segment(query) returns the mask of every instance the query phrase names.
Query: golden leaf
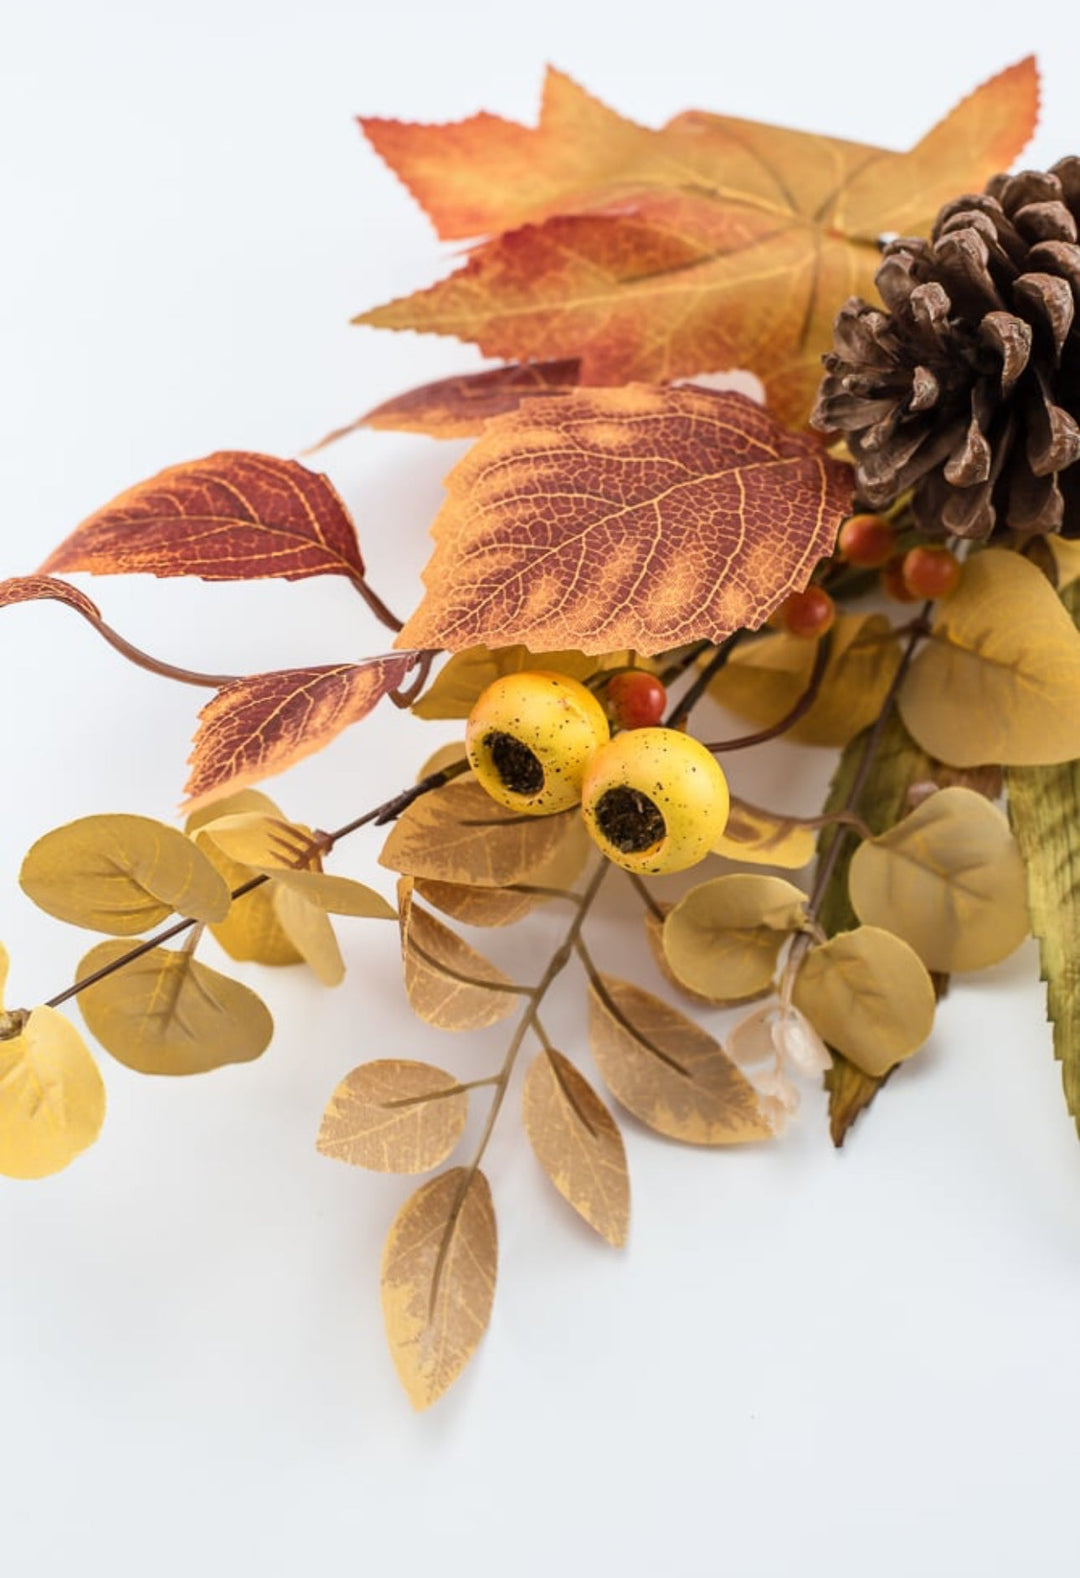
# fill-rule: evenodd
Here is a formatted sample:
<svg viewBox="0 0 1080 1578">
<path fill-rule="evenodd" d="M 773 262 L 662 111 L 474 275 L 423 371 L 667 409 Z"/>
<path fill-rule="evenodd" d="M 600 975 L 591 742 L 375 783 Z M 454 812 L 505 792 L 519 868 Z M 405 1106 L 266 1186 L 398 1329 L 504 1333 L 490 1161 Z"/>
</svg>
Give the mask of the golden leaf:
<svg viewBox="0 0 1080 1578">
<path fill-rule="evenodd" d="M 618 1101 L 638 1119 L 661 1134 L 693 1145 L 721 1145 L 770 1138 L 774 1130 L 759 1104 L 756 1091 L 716 1041 L 696 1023 L 636 985 L 603 975 L 590 988 L 590 1030 L 592 1051 L 602 1077 Z"/>
<path fill-rule="evenodd" d="M 811 949 L 797 975 L 791 1001 L 804 1013 L 822 1038 L 865 1072 L 880 1076 L 925 1044 L 933 1024 L 935 996 L 931 978 L 915 951 L 902 939 L 883 929 L 863 925 Z"/>
<path fill-rule="evenodd" d="M 273 913 L 282 930 L 322 984 L 329 987 L 339 985 L 345 974 L 345 967 L 338 942 L 329 918 L 321 904 L 313 902 L 298 890 L 275 882 L 271 898 Z"/>
<path fill-rule="evenodd" d="M 35 1179 L 58 1173 L 97 1138 L 104 1120 L 107 1096 L 99 1071 L 76 1028 L 56 1010 L 41 1006 L 31 1011 L 15 1034 L 0 1035 L 0 1175 L 21 1179 Z M 9 964 L 7 951 L 0 943 L 0 1024 L 4 1023 L 3 996 Z"/>
<path fill-rule="evenodd" d="M 714 999 L 693 990 L 680 981 L 671 968 L 664 951 L 663 941 L 664 923 L 673 906 L 670 902 L 655 900 L 656 908 L 646 908 L 644 912 L 644 923 L 647 943 L 655 963 L 666 981 L 684 997 L 694 1002 L 712 1007 L 717 1006 Z"/>
<path fill-rule="evenodd" d="M 813 830 L 779 814 L 764 809 L 732 796 L 730 803 L 728 820 L 723 834 L 713 847 L 713 852 L 727 859 L 797 870 L 807 865 L 814 855 L 816 839 Z"/>
<path fill-rule="evenodd" d="M 126 815 L 102 815 L 83 818 L 49 832 L 34 844 L 24 859 L 19 883 L 30 898 L 47 913 L 75 925 L 121 937 L 131 936 L 156 925 L 174 913 L 204 922 L 221 922 L 229 911 L 229 889 L 203 853 L 184 834 L 150 818 Z"/>
<path fill-rule="evenodd" d="M 929 970 L 949 973 L 984 968 L 1004 958 L 1018 947 L 1029 931 L 1024 864 L 1004 814 L 981 795 L 959 786 L 936 791 L 893 828 L 861 844 L 851 860 L 849 880 L 852 904 L 861 921 L 896 933 L 914 949 Z"/>
<path fill-rule="evenodd" d="M 192 958 L 191 952 L 155 948 L 80 992 L 79 1004 L 90 1033 L 120 1062 L 143 1074 L 188 1075 L 254 1059 L 264 1051 L 273 1034 L 273 1020 L 256 993 Z M 90 951 L 81 962 L 77 974 L 82 978 L 115 963 L 130 950 L 122 941 L 105 941 Z"/>
<path fill-rule="evenodd" d="M 458 1167 L 429 1180 L 408 1198 L 391 1225 L 382 1261 L 382 1302 L 388 1341 L 399 1378 L 416 1410 L 427 1408 L 445 1392 L 472 1357 L 490 1321 L 497 1269 L 497 1230 L 489 1183 L 478 1169 Z"/>
<path fill-rule="evenodd" d="M 623 1139 L 613 1116 L 582 1074 L 559 1051 L 542 1051 L 528 1068 L 523 1089 L 523 1117 L 527 1136 L 542 1167 L 563 1197 L 600 1235 L 617 1248 L 625 1243 L 629 1222 L 629 1179 Z"/>
<path fill-rule="evenodd" d="M 396 911 L 380 894 L 362 883 L 322 872 L 318 855 L 310 852 L 314 836 L 309 830 L 263 813 L 250 812 L 219 818 L 209 824 L 205 831 L 229 858 L 246 866 L 253 872 L 270 877 L 273 883 L 286 886 L 316 906 L 332 914 L 364 918 L 395 919 Z"/>
<path fill-rule="evenodd" d="M 452 655 L 440 670 L 430 686 L 412 708 L 415 715 L 427 720 L 466 719 L 482 692 L 497 679 L 509 674 L 535 670 L 565 674 L 580 681 L 604 665 L 596 658 L 574 651 L 532 653 L 525 646 L 517 645 L 491 649 L 485 646 L 476 646 Z"/>
<path fill-rule="evenodd" d="M 779 952 L 790 935 L 806 920 L 806 894 L 781 878 L 752 874 L 734 874 L 712 879 L 689 890 L 667 915 L 663 931 L 663 950 L 673 973 L 684 986 L 718 1004 L 745 1000 L 767 990 L 772 982 Z"/>
<path fill-rule="evenodd" d="M 551 816 L 525 816 L 496 804 L 475 780 L 461 778 L 414 801 L 395 823 L 380 854 L 380 865 L 414 877 L 469 886 L 503 887 L 531 880 L 534 873 L 552 859 L 566 837 L 569 822 L 581 820 L 576 810 Z"/>
<path fill-rule="evenodd" d="M 1013 551 L 991 549 L 974 554 L 965 564 L 957 590 L 938 605 L 932 636 L 915 660 L 899 694 L 899 711 L 910 733 L 927 752 L 956 768 L 992 763 L 1012 766 L 1049 765 L 1080 757 L 1080 633 L 1042 572 Z"/>
<path fill-rule="evenodd" d="M 410 1004 L 419 1017 L 441 1029 L 469 1030 L 487 1027 L 516 1012 L 519 996 L 509 978 L 438 920 L 413 903 L 410 880 L 404 878 L 399 885 L 400 920 L 406 991 Z"/>
<path fill-rule="evenodd" d="M 211 929 L 216 940 L 233 959 L 275 966 L 303 963 L 303 957 L 285 934 L 274 913 L 271 888 L 263 884 L 232 904 L 228 916 Z M 256 874 L 252 868 L 230 858 L 214 841 L 212 822 L 234 816 L 253 814 L 284 820 L 278 806 L 265 795 L 253 790 L 241 790 L 235 794 L 208 803 L 189 817 L 185 829 L 220 874 L 231 892 L 244 885 Z"/>
<path fill-rule="evenodd" d="M 804 716 L 785 735 L 789 739 L 812 744 L 842 746 L 877 717 L 900 660 L 899 644 L 889 637 L 891 625 L 883 615 L 839 615 L 833 624 L 830 654 L 817 698 Z M 731 711 L 763 727 L 772 727 L 789 713 L 808 688 L 817 650 L 817 641 L 779 631 L 736 649 L 710 684 L 710 695 Z"/>
<path fill-rule="evenodd" d="M 438 1166 L 456 1147 L 465 1126 L 468 1110 L 468 1096 L 454 1076 L 423 1062 L 403 1060 L 377 1060 L 354 1069 L 336 1088 L 322 1119 L 316 1147 L 326 1156 L 373 1170 L 400 1173 L 420 1173 Z"/>
</svg>

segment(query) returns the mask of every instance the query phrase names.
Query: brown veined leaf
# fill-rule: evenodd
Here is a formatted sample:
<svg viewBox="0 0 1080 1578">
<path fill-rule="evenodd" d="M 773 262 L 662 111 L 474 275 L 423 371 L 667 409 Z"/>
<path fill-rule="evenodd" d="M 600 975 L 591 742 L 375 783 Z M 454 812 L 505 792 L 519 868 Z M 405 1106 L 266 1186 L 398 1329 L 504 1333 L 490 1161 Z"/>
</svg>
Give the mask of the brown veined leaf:
<svg viewBox="0 0 1080 1578">
<path fill-rule="evenodd" d="M 592 655 L 630 647 L 648 655 L 699 639 L 718 640 L 739 628 L 760 625 L 791 591 L 805 586 L 817 561 L 830 552 L 851 499 L 851 469 L 829 458 L 816 440 L 785 431 L 761 407 L 741 394 L 696 389 L 635 387 L 572 392 L 560 401 L 531 401 L 490 423 L 483 436 L 447 478 L 448 497 L 432 528 L 436 548 L 424 573 L 425 597 L 396 640 L 403 647 L 460 649 L 520 642 L 532 649 L 576 648 Z"/>
<path fill-rule="evenodd" d="M 899 643 L 890 636 L 891 625 L 883 615 L 840 615 L 834 621 L 830 653 L 817 697 L 805 715 L 785 733 L 790 740 L 841 747 L 877 717 L 900 661 Z M 779 631 L 736 650 L 710 684 L 710 693 L 721 705 L 763 727 L 771 727 L 789 713 L 809 686 L 818 642 Z"/>
<path fill-rule="evenodd" d="M 382 1301 L 387 1336 L 397 1374 L 413 1406 L 419 1411 L 430 1406 L 447 1390 L 472 1357 L 490 1321 L 497 1270 L 497 1229 L 489 1183 L 480 1169 L 456 1167 L 425 1183 L 406 1201 L 392 1223 L 384 1249 L 381 1279 Z"/>
<path fill-rule="evenodd" d="M 468 1094 L 454 1076 L 426 1063 L 406 1060 L 377 1060 L 354 1069 L 336 1088 L 323 1116 L 316 1145 L 323 1155 L 376 1171 L 415 1174 L 437 1167 L 455 1148 L 464 1129 L 468 1111 Z"/>
<path fill-rule="evenodd" d="M 78 996 L 86 1026 L 106 1050 L 120 1062 L 140 1073 L 181 1076 L 206 1072 L 225 1065 L 250 1061 L 264 1052 L 273 1034 L 273 1020 L 259 997 L 247 987 L 198 962 L 189 951 L 173 951 L 157 947 L 85 989 Z M 79 979 L 113 964 L 131 950 L 123 941 L 107 941 L 92 949 L 78 965 Z"/>
<path fill-rule="evenodd" d="M 560 396 L 579 382 L 579 363 L 575 360 L 511 364 L 477 373 L 454 376 L 416 387 L 373 408 L 355 421 L 328 434 L 312 448 L 316 451 L 362 428 L 420 434 L 443 439 L 454 439 L 479 435 L 490 418 L 516 408 L 527 397 Z"/>
<path fill-rule="evenodd" d="M 780 867 L 785 869 L 798 870 L 806 866 L 814 856 L 816 840 L 814 831 L 797 820 L 769 811 L 733 796 L 730 803 L 728 820 L 723 834 L 713 847 L 713 852 L 729 860 Z"/>
<path fill-rule="evenodd" d="M 421 698 L 411 707 L 415 715 L 428 720 L 467 718 L 482 692 L 499 677 L 529 670 L 541 670 L 561 673 L 582 681 L 602 665 L 597 660 L 577 651 L 531 653 L 527 647 L 519 645 L 490 649 L 483 645 L 456 653 L 445 663 Z"/>
<path fill-rule="evenodd" d="M 931 978 L 915 951 L 897 935 L 865 924 L 810 949 L 796 979 L 791 1001 L 804 1013 L 820 1036 L 866 1073 L 879 1076 L 920 1049 L 931 1033 L 936 998 Z"/>
<path fill-rule="evenodd" d="M 379 858 L 382 866 L 405 875 L 473 887 L 504 887 L 531 880 L 536 872 L 554 858 L 580 818 L 576 810 L 543 817 L 520 815 L 495 803 L 474 779 L 458 779 L 415 800 L 393 825 Z"/>
<path fill-rule="evenodd" d="M 601 975 L 590 986 L 590 1030 L 592 1050 L 599 1072 L 617 1100 L 639 1120 L 663 1135 L 694 1145 L 722 1145 L 771 1138 L 774 1129 L 760 1106 L 753 1086 L 713 1039 L 698 1024 L 634 984 Z"/>
<path fill-rule="evenodd" d="M 229 888 L 204 854 L 183 833 L 153 819 L 123 814 L 109 814 L 82 818 L 51 831 L 36 842 L 24 858 L 19 880 L 24 892 L 44 911 L 68 923 L 122 937 L 135 935 L 160 923 L 173 913 L 204 922 L 222 922 L 230 908 Z"/>
<path fill-rule="evenodd" d="M 937 790 L 894 827 L 860 845 L 850 862 L 849 881 L 851 900 L 860 921 L 894 932 L 912 947 L 929 970 L 947 973 L 980 969 L 996 963 L 1013 952 L 1030 932 L 1024 862 L 1004 814 L 982 795 L 960 786 Z"/>
<path fill-rule="evenodd" d="M 99 1070 L 76 1029 L 58 1011 L 42 1006 L 25 1015 L 4 1014 L 4 992 L 9 964 L 7 950 L 0 944 L 0 1079 L 0 1174 L 11 1178 L 36 1179 L 58 1173 L 97 1138 L 105 1118 L 106 1095 Z"/>
<path fill-rule="evenodd" d="M 284 932 L 274 912 L 271 887 L 263 885 L 233 902 L 225 920 L 211 927 L 215 939 L 233 959 L 277 966 L 302 963 L 303 957 Z M 187 819 L 185 829 L 221 875 L 231 892 L 244 885 L 257 873 L 251 867 L 230 858 L 214 841 L 212 823 L 238 815 L 253 814 L 284 820 L 280 808 L 268 797 L 252 790 L 243 790 L 234 795 L 209 801 Z"/>
<path fill-rule="evenodd" d="M 86 519 L 50 556 L 42 568 L 44 573 L 86 571 L 97 574 L 148 573 L 161 577 L 197 576 L 209 582 L 270 578 L 294 580 L 335 573 L 362 584 L 365 569 L 351 516 L 328 479 L 295 461 L 242 451 L 225 451 L 169 468 L 125 491 Z"/>
<path fill-rule="evenodd" d="M 565 821 L 564 835 L 549 859 L 530 873 L 528 881 L 500 888 L 441 882 L 422 878 L 415 879 L 415 892 L 443 913 L 467 925 L 484 928 L 514 924 L 537 907 L 571 891 L 594 847 L 580 817 L 570 816 Z"/>
<path fill-rule="evenodd" d="M 425 1021 L 443 1029 L 460 1031 L 484 1028 L 512 1015 L 518 1008 L 520 994 L 508 977 L 438 920 L 413 902 L 411 880 L 404 877 L 399 884 L 400 922 L 406 993 L 414 1012 Z"/>
<path fill-rule="evenodd" d="M 673 379 L 708 370 L 747 367 L 764 380 L 771 408 L 785 421 L 806 423 L 838 304 L 851 295 L 871 296 L 883 233 L 925 233 L 938 206 L 1010 165 L 1032 134 L 1037 111 L 1038 76 L 1030 57 L 993 78 L 962 102 L 906 154 L 733 118 L 688 111 L 655 133 L 619 117 L 557 73 L 550 76 L 538 131 L 484 115 L 448 128 L 365 122 L 366 133 L 448 236 L 494 235 L 455 274 L 431 288 L 360 315 L 360 324 L 446 334 L 476 342 L 484 353 L 513 360 L 581 357 L 583 382 L 596 385 Z"/>
<path fill-rule="evenodd" d="M 954 767 L 975 767 L 985 763 L 1019 766 L 1051 765 L 1080 757 L 1080 632 L 1042 572 L 1016 552 L 990 548 L 967 559 L 956 591 L 937 605 L 932 637 L 915 658 L 897 702 L 905 725 L 923 750 Z"/>
<path fill-rule="evenodd" d="M 713 879 L 691 888 L 666 916 L 663 929 L 663 949 L 669 967 L 683 986 L 717 1004 L 744 1001 L 770 989 L 780 951 L 790 936 L 806 922 L 806 895 L 792 884 L 775 877 L 752 874 L 733 874 Z"/>
<path fill-rule="evenodd" d="M 29 601 L 44 600 L 58 601 L 72 608 L 96 626 L 100 625 L 101 615 L 96 605 L 82 591 L 59 579 L 42 575 L 30 575 L 0 580 L 0 608 Z"/>
<path fill-rule="evenodd" d="M 285 670 L 247 676 L 223 687 L 202 710 L 190 762 L 191 774 L 186 788 L 189 810 L 282 771 L 324 747 L 347 727 L 363 719 L 383 697 L 400 687 L 415 660 L 415 653 L 401 653 L 357 663 Z"/>
<path fill-rule="evenodd" d="M 614 1118 L 583 1075 L 559 1051 L 541 1051 L 527 1070 L 523 1091 L 523 1120 L 534 1153 L 553 1184 L 579 1215 L 615 1248 L 624 1246 L 629 1226 L 629 1178 L 623 1139 Z"/>
</svg>

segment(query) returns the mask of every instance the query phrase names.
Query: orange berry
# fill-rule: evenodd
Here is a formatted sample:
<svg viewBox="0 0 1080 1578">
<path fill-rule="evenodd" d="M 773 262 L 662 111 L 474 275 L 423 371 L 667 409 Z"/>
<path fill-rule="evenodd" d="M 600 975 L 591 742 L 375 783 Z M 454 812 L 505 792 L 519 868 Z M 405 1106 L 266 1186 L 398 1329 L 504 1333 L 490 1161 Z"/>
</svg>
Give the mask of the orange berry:
<svg viewBox="0 0 1080 1578">
<path fill-rule="evenodd" d="M 914 598 L 933 599 L 943 597 L 954 591 L 959 581 L 961 570 L 960 562 L 952 551 L 942 546 L 923 546 L 912 547 L 902 562 L 902 576 L 905 585 Z"/>
<path fill-rule="evenodd" d="M 838 540 L 838 549 L 842 557 L 850 564 L 858 568 L 876 569 L 886 565 L 895 553 L 895 533 L 891 524 L 881 516 L 874 514 L 859 514 L 848 519 L 841 528 Z"/>
<path fill-rule="evenodd" d="M 616 673 L 607 684 L 606 691 L 609 713 L 620 728 L 627 729 L 655 726 L 661 723 L 666 708 L 667 696 L 665 687 L 657 677 L 645 670 L 637 669 Z"/>
<path fill-rule="evenodd" d="M 881 572 L 881 586 L 884 593 L 893 600 L 903 603 L 911 603 L 918 600 L 917 594 L 913 593 L 906 584 L 903 573 L 904 558 L 898 555 Z"/>
<path fill-rule="evenodd" d="M 811 586 L 802 592 L 791 594 L 781 606 L 783 628 L 789 633 L 800 637 L 815 638 L 823 636 L 831 627 L 835 618 L 835 605 L 831 596 L 819 586 Z"/>
</svg>

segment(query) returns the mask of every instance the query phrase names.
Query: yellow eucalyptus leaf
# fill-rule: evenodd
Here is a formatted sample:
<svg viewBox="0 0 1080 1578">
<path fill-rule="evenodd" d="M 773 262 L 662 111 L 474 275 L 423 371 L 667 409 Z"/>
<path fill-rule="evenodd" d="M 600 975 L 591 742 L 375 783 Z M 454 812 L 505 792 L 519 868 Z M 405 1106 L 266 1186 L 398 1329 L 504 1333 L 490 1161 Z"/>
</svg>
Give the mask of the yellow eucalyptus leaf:
<svg viewBox="0 0 1080 1578">
<path fill-rule="evenodd" d="M 519 995 L 507 976 L 435 918 L 414 903 L 410 879 L 403 879 L 399 886 L 400 923 L 406 992 L 413 1010 L 428 1023 L 447 1030 L 479 1029 L 495 1023 L 517 1011 Z"/>
<path fill-rule="evenodd" d="M 56 829 L 39 839 L 26 855 L 20 874 L 20 886 L 39 907 L 62 921 L 117 936 L 132 936 L 156 925 L 174 913 L 205 922 L 221 922 L 229 911 L 229 890 L 206 856 L 182 833 L 147 817 L 110 814 L 83 818 Z"/>
<path fill-rule="evenodd" d="M 814 830 L 732 796 L 727 825 L 723 834 L 713 847 L 713 852 L 728 859 L 795 870 L 805 867 L 814 857 L 816 842 Z"/>
<path fill-rule="evenodd" d="M 350 917 L 394 920 L 397 914 L 395 908 L 375 890 L 364 884 L 351 879 L 318 871 L 286 868 L 263 868 L 264 874 L 269 874 L 274 885 L 285 886 L 330 914 Z"/>
<path fill-rule="evenodd" d="M 853 855 L 849 872 L 850 897 L 861 921 L 894 932 L 912 946 L 929 970 L 947 973 L 979 969 L 996 963 L 1015 950 L 1029 932 L 1025 867 L 1004 814 L 981 795 L 959 786 L 936 791 L 888 832 L 864 842 Z"/>
<path fill-rule="evenodd" d="M 468 768 L 463 741 L 453 741 L 439 747 L 425 760 L 416 776 L 417 783 L 438 772 L 464 765 L 461 776 L 468 777 L 472 768 Z"/>
<path fill-rule="evenodd" d="M 880 1076 L 925 1044 L 933 1023 L 936 995 L 928 971 L 912 948 L 894 933 L 865 924 L 851 931 L 841 933 L 810 950 L 796 977 L 792 1000 L 828 1045 L 836 1049 L 865 1073 Z"/>
<path fill-rule="evenodd" d="M 905 725 L 922 749 L 953 767 L 972 767 L 987 763 L 1010 766 L 1054 764 L 1080 757 L 1080 633 L 1042 572 L 1015 552 L 992 548 L 975 554 L 965 564 L 957 590 L 938 605 L 932 635 L 915 659 L 900 691 L 898 706 Z"/>
<path fill-rule="evenodd" d="M 303 963 L 303 957 L 284 933 L 274 913 L 270 888 L 264 884 L 233 902 L 225 919 L 211 927 L 215 939 L 233 959 L 275 966 Z M 255 814 L 278 820 L 284 820 L 278 807 L 269 797 L 254 790 L 243 790 L 204 805 L 189 816 L 184 828 L 222 877 L 231 892 L 245 885 L 256 873 L 253 868 L 230 858 L 213 839 L 211 823 L 233 816 Z"/>
<path fill-rule="evenodd" d="M 272 885 L 271 901 L 273 913 L 283 932 L 311 969 L 321 984 L 330 987 L 340 984 L 345 974 L 345 965 L 333 927 L 324 908 L 293 887 L 275 881 Z"/>
<path fill-rule="evenodd" d="M 254 811 L 219 817 L 204 825 L 202 831 L 232 860 L 247 866 L 253 871 L 290 868 L 307 857 L 317 870 L 317 857 L 308 856 L 314 837 L 309 829 L 291 823 L 280 817 Z"/>
<path fill-rule="evenodd" d="M 427 1408 L 449 1388 L 473 1355 L 489 1323 L 497 1271 L 497 1228 L 488 1180 L 479 1169 L 457 1167 L 425 1183 L 405 1202 L 390 1228 L 383 1255 L 381 1279 L 383 1313 L 390 1350 L 401 1383 L 416 1410 Z"/>
<path fill-rule="evenodd" d="M 524 816 L 496 804 L 476 781 L 461 778 L 423 796 L 408 807 L 392 828 L 379 858 L 382 866 L 409 876 L 470 886 L 503 887 L 532 880 L 533 874 L 555 857 L 568 835 L 568 825 L 581 822 L 577 809 L 551 816 Z"/>
<path fill-rule="evenodd" d="M 377 1171 L 413 1174 L 437 1167 L 456 1147 L 465 1126 L 468 1110 L 468 1095 L 454 1076 L 425 1063 L 405 1060 L 377 1060 L 354 1069 L 336 1088 L 322 1119 L 316 1146 L 325 1156 Z"/>
<path fill-rule="evenodd" d="M 185 823 L 185 831 L 190 838 L 202 829 L 213 823 L 233 816 L 246 815 L 260 815 L 277 820 L 285 820 L 277 804 L 268 796 L 254 789 L 244 789 L 205 803 L 189 815 Z"/>
<path fill-rule="evenodd" d="M 426 692 L 413 706 L 412 711 L 417 716 L 427 720 L 467 718 L 481 693 L 499 677 L 528 670 L 539 670 L 562 673 L 581 680 L 603 666 L 603 661 L 575 651 L 532 653 L 522 645 L 493 649 L 481 646 L 457 653 L 445 663 Z"/>
<path fill-rule="evenodd" d="M 261 999 L 245 986 L 200 963 L 188 952 L 155 948 L 80 992 L 79 1004 L 89 1031 L 119 1061 L 141 1073 L 179 1076 L 200 1073 L 229 1064 L 249 1061 L 261 1055 L 272 1037 L 273 1021 Z M 114 963 L 130 950 L 122 941 L 107 941 L 92 949 L 79 964 L 80 979 Z"/>
<path fill-rule="evenodd" d="M 731 1002 L 753 997 L 771 986 L 779 952 L 789 935 L 806 921 L 806 894 L 781 878 L 752 874 L 735 874 L 712 879 L 693 888 L 669 911 L 663 926 L 663 946 L 668 965 L 681 984 L 713 1002 Z"/>
<path fill-rule="evenodd" d="M 617 1248 L 625 1243 L 629 1222 L 629 1178 L 623 1138 L 611 1113 L 581 1073 L 560 1052 L 549 1050 L 540 1052 L 527 1070 L 522 1097 L 524 1126 L 531 1145 L 543 1169 L 565 1199 L 602 1237 Z"/>
<path fill-rule="evenodd" d="M 722 1049 L 697 1023 L 635 985 L 604 975 L 592 981 L 590 989 L 590 1038 L 595 1061 L 603 1079 L 617 1100 L 639 1120 L 663 1135 L 690 1144 L 716 1146 L 771 1138 L 775 1129 L 760 1106 L 756 1090 Z"/>
<path fill-rule="evenodd" d="M 650 953 L 666 982 L 688 1000 L 713 1007 L 717 1006 L 717 1000 L 695 991 L 684 984 L 673 972 L 664 951 L 663 938 L 665 920 L 673 906 L 670 902 L 656 901 L 656 908 L 646 908 L 643 916 L 646 938 Z M 761 994 L 755 993 L 755 998 Z"/>
<path fill-rule="evenodd" d="M 833 623 L 830 655 L 818 696 L 804 717 L 787 732 L 787 738 L 806 743 L 842 746 L 877 717 L 900 660 L 899 642 L 890 636 L 891 625 L 883 615 L 840 614 Z M 770 727 L 790 712 L 809 685 L 817 651 L 817 641 L 777 631 L 736 649 L 710 684 L 710 694 L 727 709 L 763 727 Z"/>
</svg>

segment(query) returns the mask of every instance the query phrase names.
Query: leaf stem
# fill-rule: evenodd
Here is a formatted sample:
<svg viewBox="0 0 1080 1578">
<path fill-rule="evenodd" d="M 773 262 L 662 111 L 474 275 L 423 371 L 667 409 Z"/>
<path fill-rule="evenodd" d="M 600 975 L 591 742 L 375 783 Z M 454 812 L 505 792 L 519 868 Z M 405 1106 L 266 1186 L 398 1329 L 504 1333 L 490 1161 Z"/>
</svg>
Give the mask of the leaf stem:
<svg viewBox="0 0 1080 1578">
<path fill-rule="evenodd" d="M 397 617 L 374 591 L 363 575 L 353 577 L 353 583 L 371 611 L 379 622 L 396 633 L 403 629 L 403 621 Z"/>
<path fill-rule="evenodd" d="M 692 710 L 705 694 L 711 681 L 726 663 L 731 653 L 745 632 L 737 631 L 718 644 L 713 655 L 669 714 L 665 726 L 671 728 L 680 728 L 686 723 Z"/>
<path fill-rule="evenodd" d="M 820 691 L 832 649 L 832 634 L 828 631 L 818 642 L 813 665 L 806 687 L 788 713 L 772 725 L 756 732 L 729 740 L 709 744 L 705 747 L 714 754 L 718 754 L 748 748 L 771 740 L 785 733 L 801 720 L 814 704 Z"/>
</svg>

